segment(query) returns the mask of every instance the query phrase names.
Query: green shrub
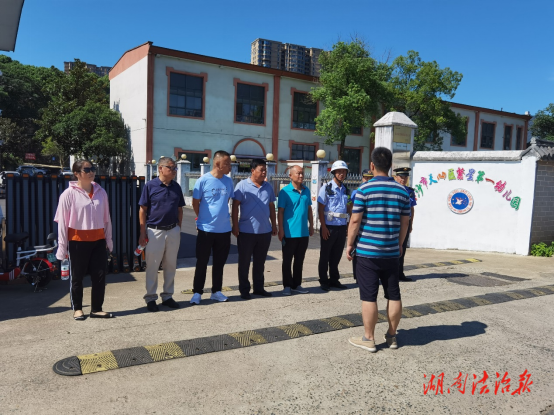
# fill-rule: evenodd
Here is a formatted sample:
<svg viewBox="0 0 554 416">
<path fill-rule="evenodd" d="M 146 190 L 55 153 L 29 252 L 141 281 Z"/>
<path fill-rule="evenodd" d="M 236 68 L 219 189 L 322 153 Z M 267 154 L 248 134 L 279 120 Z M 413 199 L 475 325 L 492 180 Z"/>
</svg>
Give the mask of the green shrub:
<svg viewBox="0 0 554 416">
<path fill-rule="evenodd" d="M 549 247 L 546 243 L 540 242 L 542 243 L 534 244 L 532 245 L 530 254 L 533 256 L 546 257 L 552 257 L 554 253 L 554 242 L 552 242 Z"/>
</svg>

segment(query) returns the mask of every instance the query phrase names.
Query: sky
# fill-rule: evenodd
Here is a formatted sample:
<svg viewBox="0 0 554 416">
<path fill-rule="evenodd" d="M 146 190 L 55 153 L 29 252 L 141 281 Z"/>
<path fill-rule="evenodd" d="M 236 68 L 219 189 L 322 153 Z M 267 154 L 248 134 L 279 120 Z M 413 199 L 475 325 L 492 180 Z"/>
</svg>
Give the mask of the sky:
<svg viewBox="0 0 554 416">
<path fill-rule="evenodd" d="M 222 0 L 25 0 L 21 18 L 15 51 L 3 53 L 24 64 L 63 68 L 63 62 L 77 59 L 100 66 L 113 66 L 126 51 L 148 41 L 157 46 L 249 63 L 251 41 L 262 38 L 330 50 L 335 42 L 357 36 L 365 41 L 376 60 L 403 55 L 409 50 L 417 50 L 424 61 L 436 61 L 442 69 L 447 67 L 464 75 L 453 102 L 523 114 L 528 110 L 532 115 L 554 101 L 554 53 L 552 31 L 554 16 L 554 0 L 368 0 L 364 1 L 342 0 L 287 0 L 283 1 L 251 0 L 228 1 Z"/>
</svg>

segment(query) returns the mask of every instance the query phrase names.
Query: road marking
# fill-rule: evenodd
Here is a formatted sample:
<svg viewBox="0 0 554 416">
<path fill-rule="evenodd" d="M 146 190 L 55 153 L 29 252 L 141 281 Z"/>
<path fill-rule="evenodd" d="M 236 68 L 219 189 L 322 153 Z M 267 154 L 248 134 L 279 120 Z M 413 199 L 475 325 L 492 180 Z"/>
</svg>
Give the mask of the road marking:
<svg viewBox="0 0 554 416">
<path fill-rule="evenodd" d="M 185 357 L 288 340 L 290 339 L 354 327 L 364 326 L 360 313 L 352 314 L 300 322 L 288 325 L 258 329 L 200 338 L 159 344 L 151 346 L 130 348 L 77 356 L 69 357 L 59 361 L 53 366 L 53 370 L 59 375 L 74 376 L 93 373 Z M 476 296 L 422 304 L 403 308 L 402 314 L 404 318 L 420 317 L 426 315 L 453 311 L 554 294 L 554 285 L 550 285 L 510 291 L 491 293 Z M 379 311 L 378 322 L 383 322 L 387 320 L 385 311 Z"/>
<path fill-rule="evenodd" d="M 425 268 L 440 267 L 450 265 L 468 264 L 469 263 L 481 262 L 481 260 L 473 259 L 465 259 L 463 260 L 458 260 L 448 261 L 437 263 L 430 263 L 415 265 L 405 265 L 404 268 L 405 271 L 416 270 L 416 269 Z M 272 281 L 270 282 L 265 282 L 264 287 L 282 286 L 282 281 Z M 226 292 L 239 290 L 239 286 L 237 285 L 235 286 L 230 286 L 222 287 L 221 291 Z M 302 282 L 311 282 L 318 281 L 320 277 L 309 277 L 303 279 Z M 186 289 L 180 292 L 183 294 L 194 294 L 193 289 Z M 354 274 L 350 273 L 342 274 L 341 273 L 341 277 L 346 278 L 352 278 Z"/>
</svg>

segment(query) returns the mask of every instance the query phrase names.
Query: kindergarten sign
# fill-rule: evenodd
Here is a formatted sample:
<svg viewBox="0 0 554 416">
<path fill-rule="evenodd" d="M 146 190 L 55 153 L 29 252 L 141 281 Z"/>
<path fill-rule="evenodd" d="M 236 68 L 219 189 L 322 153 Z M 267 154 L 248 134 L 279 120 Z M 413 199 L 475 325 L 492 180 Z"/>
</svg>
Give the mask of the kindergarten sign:
<svg viewBox="0 0 554 416">
<path fill-rule="evenodd" d="M 478 186 L 490 187 L 490 192 L 494 192 L 499 194 L 498 196 L 507 202 L 510 207 L 518 211 L 521 203 L 521 198 L 518 196 L 512 196 L 512 189 L 509 188 L 507 182 L 499 178 L 487 177 L 485 171 L 481 170 L 477 171 L 470 167 L 467 172 L 462 168 L 448 168 L 448 173 L 444 172 L 438 172 L 435 180 L 434 173 L 430 173 L 420 178 L 419 182 L 414 187 L 416 194 L 416 198 L 423 198 L 426 192 L 432 192 L 437 186 L 433 187 L 434 184 L 438 184 L 440 181 L 453 182 L 457 185 L 465 184 L 466 187 L 469 181 Z M 450 210 L 457 214 L 464 214 L 470 211 L 474 204 L 474 200 L 472 194 L 464 188 L 458 188 L 450 192 L 447 198 L 447 204 Z"/>
</svg>

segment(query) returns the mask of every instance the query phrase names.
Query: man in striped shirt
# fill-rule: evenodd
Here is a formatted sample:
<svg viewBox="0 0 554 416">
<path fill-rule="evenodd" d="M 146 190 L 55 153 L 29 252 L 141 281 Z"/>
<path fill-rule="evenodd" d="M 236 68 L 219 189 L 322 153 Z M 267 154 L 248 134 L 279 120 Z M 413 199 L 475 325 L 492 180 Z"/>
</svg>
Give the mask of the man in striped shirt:
<svg viewBox="0 0 554 416">
<path fill-rule="evenodd" d="M 347 253 L 348 260 L 352 260 L 353 255 L 357 256 L 356 274 L 362 302 L 362 314 L 365 332 L 363 337 L 355 337 L 348 339 L 351 344 L 371 352 L 376 352 L 374 334 L 375 326 L 378 319 L 377 297 L 380 281 L 384 290 L 384 295 L 387 300 L 387 316 L 389 327 L 385 336 L 385 340 L 391 349 L 397 349 L 396 332 L 401 317 L 402 309 L 399 284 L 399 261 L 403 242 L 406 237 L 410 215 L 410 203 L 409 196 L 404 187 L 398 184 L 388 173 L 392 165 L 392 153 L 388 148 L 378 147 L 372 151 L 370 168 L 374 175 L 373 179 L 360 187 L 357 191 L 348 232 Z M 356 235 L 360 239 L 355 248 Z"/>
</svg>

